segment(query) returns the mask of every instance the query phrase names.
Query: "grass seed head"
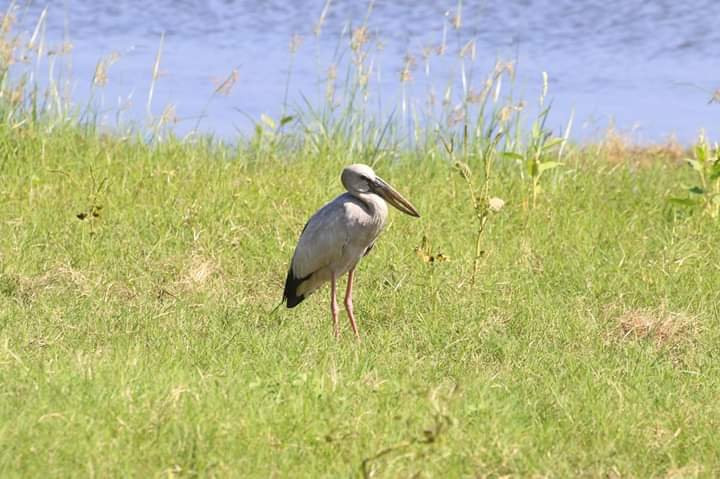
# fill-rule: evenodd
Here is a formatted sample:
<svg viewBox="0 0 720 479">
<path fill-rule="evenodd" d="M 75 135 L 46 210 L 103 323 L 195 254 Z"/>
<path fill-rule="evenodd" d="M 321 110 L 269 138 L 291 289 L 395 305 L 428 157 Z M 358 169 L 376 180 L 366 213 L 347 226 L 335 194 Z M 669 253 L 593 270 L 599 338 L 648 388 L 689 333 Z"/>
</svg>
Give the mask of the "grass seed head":
<svg viewBox="0 0 720 479">
<path fill-rule="evenodd" d="M 447 123 L 448 127 L 451 128 L 455 126 L 464 122 L 466 118 L 465 108 L 458 106 L 450 112 L 448 116 Z"/>
<path fill-rule="evenodd" d="M 221 82 L 217 85 L 215 89 L 215 93 L 220 95 L 227 96 L 230 94 L 238 79 L 239 74 L 237 69 L 233 69 L 229 75 Z"/>
<path fill-rule="evenodd" d="M 293 34 L 289 43 L 289 49 L 291 53 L 292 54 L 294 54 L 298 51 L 302 44 L 304 39 L 301 35 L 297 34 Z"/>
<path fill-rule="evenodd" d="M 12 29 L 16 21 L 16 17 L 12 12 L 8 11 L 2 18 L 0 22 L 0 33 L 4 35 L 9 33 Z"/>
<path fill-rule="evenodd" d="M 95 71 L 93 78 L 93 83 L 98 86 L 105 86 L 108 81 L 108 74 L 110 66 L 117 62 L 120 57 L 119 53 L 114 52 L 109 55 L 103 58 L 97 63 Z"/>
<path fill-rule="evenodd" d="M 459 161 L 457 161 L 454 166 L 455 166 L 462 178 L 466 180 L 467 181 L 471 181 L 472 174 L 470 168 L 466 163 Z"/>
<path fill-rule="evenodd" d="M 416 61 L 415 57 L 409 54 L 406 54 L 403 65 L 400 75 L 400 79 L 401 83 L 405 83 L 412 80 L 412 72 L 416 67 Z"/>
<path fill-rule="evenodd" d="M 351 46 L 352 50 L 356 52 L 362 49 L 365 44 L 369 41 L 369 32 L 367 26 L 363 26 L 357 28 L 353 30 L 351 38 Z"/>
<path fill-rule="evenodd" d="M 469 56 L 471 60 L 475 60 L 476 56 L 476 44 L 475 40 L 469 40 L 460 50 L 459 56 L 463 58 Z"/>
</svg>

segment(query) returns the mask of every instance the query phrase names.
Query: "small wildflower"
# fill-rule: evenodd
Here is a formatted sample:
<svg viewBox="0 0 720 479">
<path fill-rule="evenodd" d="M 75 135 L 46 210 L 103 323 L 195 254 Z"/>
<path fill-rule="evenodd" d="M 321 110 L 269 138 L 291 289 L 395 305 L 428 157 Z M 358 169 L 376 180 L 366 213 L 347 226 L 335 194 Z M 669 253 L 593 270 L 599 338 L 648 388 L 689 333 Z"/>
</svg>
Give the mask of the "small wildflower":
<svg viewBox="0 0 720 479">
<path fill-rule="evenodd" d="M 503 207 L 505 203 L 505 201 L 500 198 L 496 197 L 493 197 L 488 200 L 488 206 L 491 211 L 495 212 L 499 212 Z"/>
</svg>

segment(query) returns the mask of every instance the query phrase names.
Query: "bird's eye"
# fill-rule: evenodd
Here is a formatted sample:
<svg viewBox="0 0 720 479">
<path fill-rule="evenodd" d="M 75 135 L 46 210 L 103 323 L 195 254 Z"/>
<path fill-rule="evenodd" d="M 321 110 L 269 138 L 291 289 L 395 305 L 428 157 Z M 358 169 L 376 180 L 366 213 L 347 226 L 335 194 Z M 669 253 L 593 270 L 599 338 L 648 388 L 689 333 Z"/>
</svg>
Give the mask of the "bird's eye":
<svg viewBox="0 0 720 479">
<path fill-rule="evenodd" d="M 370 191 L 371 187 L 371 183 L 369 179 L 365 175 L 361 175 L 358 190 L 362 192 L 366 192 Z"/>
</svg>

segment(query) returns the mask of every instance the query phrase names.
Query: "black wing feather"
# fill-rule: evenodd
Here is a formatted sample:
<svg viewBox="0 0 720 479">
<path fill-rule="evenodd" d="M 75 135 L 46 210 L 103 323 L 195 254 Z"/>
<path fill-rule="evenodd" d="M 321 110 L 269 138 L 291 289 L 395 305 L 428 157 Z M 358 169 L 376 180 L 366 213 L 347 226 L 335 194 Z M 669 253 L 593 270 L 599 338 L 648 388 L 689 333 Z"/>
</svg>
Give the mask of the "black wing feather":
<svg viewBox="0 0 720 479">
<path fill-rule="evenodd" d="M 310 275 L 300 278 L 295 277 L 294 273 L 291 267 L 287 275 L 283 296 L 283 301 L 287 301 L 287 308 L 292 308 L 298 305 L 305 299 L 305 295 L 297 295 L 297 290 L 300 284 L 309 278 Z"/>
<path fill-rule="evenodd" d="M 287 274 L 283 296 L 283 301 L 287 301 L 287 307 L 292 308 L 298 305 L 305 299 L 305 295 L 297 295 L 297 289 L 302 282 L 309 278 L 309 275 L 303 278 L 299 278 L 295 277 L 292 267 L 292 261 L 291 266 Z M 304 233 L 310 221 L 307 221 L 302 230 L 301 235 Z"/>
</svg>

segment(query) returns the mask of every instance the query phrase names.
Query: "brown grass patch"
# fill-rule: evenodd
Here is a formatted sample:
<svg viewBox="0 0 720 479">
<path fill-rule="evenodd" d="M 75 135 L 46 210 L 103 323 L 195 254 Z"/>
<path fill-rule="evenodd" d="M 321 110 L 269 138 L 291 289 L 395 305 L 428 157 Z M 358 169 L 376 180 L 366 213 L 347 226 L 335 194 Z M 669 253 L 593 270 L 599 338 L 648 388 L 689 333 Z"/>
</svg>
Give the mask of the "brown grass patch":
<svg viewBox="0 0 720 479">
<path fill-rule="evenodd" d="M 686 479 L 691 478 L 700 477 L 705 475 L 705 471 L 703 467 L 698 464 L 692 463 L 685 466 L 680 467 L 676 467 L 668 469 L 662 477 L 666 479 Z"/>
<path fill-rule="evenodd" d="M 662 143 L 648 145 L 640 143 L 633 139 L 631 133 L 624 133 L 612 127 L 607 130 L 603 139 L 594 145 L 579 150 L 580 157 L 588 155 L 596 157 L 614 165 L 621 164 L 630 164 L 641 167 L 647 167 L 660 162 L 681 163 L 688 155 L 688 151 L 681 146 L 675 137 L 670 137 Z"/>
<path fill-rule="evenodd" d="M 188 293 L 201 291 L 209 288 L 214 289 L 219 286 L 216 281 L 222 280 L 221 270 L 218 263 L 213 259 L 200 254 L 193 254 L 190 258 L 189 262 L 182 273 L 179 279 L 175 283 L 173 289 Z"/>
<path fill-rule="evenodd" d="M 25 276 L 17 274 L 0 274 L 0 293 L 9 297 L 14 297 L 23 302 L 28 302 L 32 301 L 42 294 L 56 292 L 71 292 L 82 297 L 87 297 L 93 294 L 101 282 L 99 276 L 91 272 L 84 272 L 65 264 L 61 264 L 52 267 L 40 275 L 34 276 Z"/>
<path fill-rule="evenodd" d="M 193 284 L 201 285 L 207 282 L 217 270 L 218 268 L 215 262 L 211 259 L 199 257 L 193 257 L 186 276 L 187 281 Z"/>
<path fill-rule="evenodd" d="M 697 334 L 697 318 L 681 312 L 680 313 L 669 311 L 663 306 L 656 309 L 638 309 L 626 310 L 613 316 L 616 324 L 616 335 L 620 340 L 648 341 L 659 347 L 673 347 L 691 341 Z"/>
</svg>

